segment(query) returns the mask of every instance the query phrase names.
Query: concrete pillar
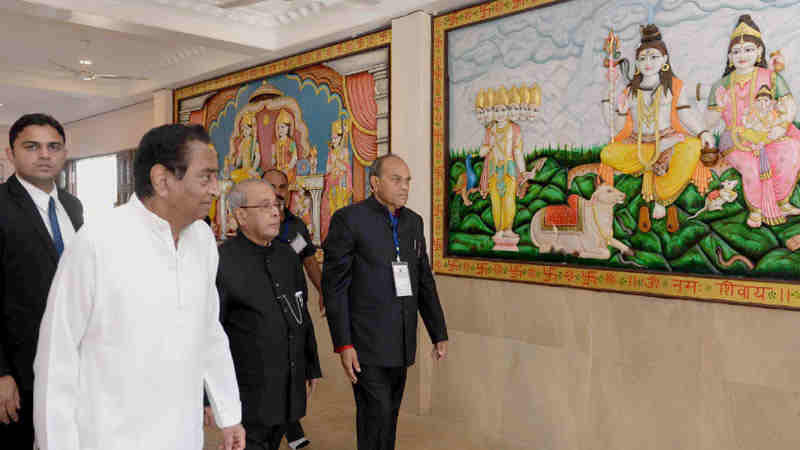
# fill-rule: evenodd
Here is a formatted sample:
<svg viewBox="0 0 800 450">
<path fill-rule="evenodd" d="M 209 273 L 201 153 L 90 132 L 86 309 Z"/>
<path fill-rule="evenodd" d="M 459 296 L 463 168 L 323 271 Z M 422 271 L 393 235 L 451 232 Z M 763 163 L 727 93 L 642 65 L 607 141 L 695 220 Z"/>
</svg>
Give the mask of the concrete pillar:
<svg viewBox="0 0 800 450">
<path fill-rule="evenodd" d="M 431 123 L 431 69 L 432 33 L 431 16 L 423 12 L 417 12 L 392 21 L 391 70 L 391 153 L 404 158 L 408 164 L 412 175 L 411 192 L 407 206 L 422 216 L 425 223 L 425 236 L 430 257 L 432 220 L 431 209 L 432 178 Z M 430 356 L 432 345 L 420 319 L 418 330 L 418 347 L 416 365 L 409 370 L 405 407 L 410 412 L 425 415 L 431 414 L 431 393 L 433 362 Z"/>
<path fill-rule="evenodd" d="M 153 127 L 173 123 L 173 99 L 172 90 L 163 89 L 153 93 Z"/>
</svg>

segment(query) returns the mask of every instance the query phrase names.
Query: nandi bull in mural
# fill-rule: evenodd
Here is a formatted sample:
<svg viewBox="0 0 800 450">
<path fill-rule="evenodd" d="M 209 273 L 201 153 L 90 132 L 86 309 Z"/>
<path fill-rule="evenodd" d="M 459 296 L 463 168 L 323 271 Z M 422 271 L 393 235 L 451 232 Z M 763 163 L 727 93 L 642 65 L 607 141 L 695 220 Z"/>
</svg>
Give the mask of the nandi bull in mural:
<svg viewBox="0 0 800 450">
<path fill-rule="evenodd" d="M 573 193 L 568 199 L 568 205 L 554 205 L 545 207 L 536 212 L 530 223 L 530 239 L 539 249 L 539 253 L 558 253 L 572 254 L 585 258 L 606 260 L 611 257 L 610 246 L 629 256 L 633 255 L 633 250 L 623 243 L 613 237 L 613 210 L 615 205 L 623 203 L 626 195 L 619 190 L 607 184 L 603 184 L 597 187 L 589 201 Z"/>
</svg>

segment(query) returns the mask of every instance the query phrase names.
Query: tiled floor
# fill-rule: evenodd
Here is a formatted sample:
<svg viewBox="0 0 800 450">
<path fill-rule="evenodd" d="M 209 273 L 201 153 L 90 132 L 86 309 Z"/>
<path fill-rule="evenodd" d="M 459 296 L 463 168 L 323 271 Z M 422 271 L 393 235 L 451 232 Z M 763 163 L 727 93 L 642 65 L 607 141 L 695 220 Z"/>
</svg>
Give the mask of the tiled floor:
<svg viewBox="0 0 800 450">
<path fill-rule="evenodd" d="M 450 424 L 443 420 L 417 416 L 401 413 L 398 428 L 397 450 L 483 450 L 491 447 L 475 438 L 468 438 L 465 429 L 461 426 Z M 355 450 L 355 430 L 354 405 L 349 403 L 345 405 L 327 402 L 323 399 L 316 399 L 311 415 L 301 420 L 306 434 L 313 444 L 305 448 L 312 450 Z M 216 429 L 206 429 L 206 450 L 218 449 L 220 435 Z M 281 449 L 290 449 L 284 440 Z"/>
</svg>

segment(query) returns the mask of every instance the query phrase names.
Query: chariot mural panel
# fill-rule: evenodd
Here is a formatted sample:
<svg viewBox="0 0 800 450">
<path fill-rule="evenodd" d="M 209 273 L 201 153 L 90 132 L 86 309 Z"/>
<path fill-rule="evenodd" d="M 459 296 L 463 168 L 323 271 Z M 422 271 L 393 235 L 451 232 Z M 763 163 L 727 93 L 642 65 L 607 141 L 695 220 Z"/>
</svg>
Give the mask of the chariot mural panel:
<svg viewBox="0 0 800 450">
<path fill-rule="evenodd" d="M 383 31 L 198 84 L 175 90 L 176 122 L 202 124 L 208 131 L 219 158 L 221 194 L 209 213 L 212 228 L 220 240 L 236 234 L 236 224 L 227 205 L 227 194 L 234 184 L 246 179 L 259 178 L 268 170 L 278 170 L 286 175 L 291 193 L 284 205 L 308 225 L 313 240 L 318 244 L 325 239 L 331 215 L 337 210 L 368 195 L 368 175 L 370 166 L 377 156 L 388 151 L 388 127 L 380 122 L 388 122 L 388 47 L 391 37 L 390 31 Z"/>
</svg>

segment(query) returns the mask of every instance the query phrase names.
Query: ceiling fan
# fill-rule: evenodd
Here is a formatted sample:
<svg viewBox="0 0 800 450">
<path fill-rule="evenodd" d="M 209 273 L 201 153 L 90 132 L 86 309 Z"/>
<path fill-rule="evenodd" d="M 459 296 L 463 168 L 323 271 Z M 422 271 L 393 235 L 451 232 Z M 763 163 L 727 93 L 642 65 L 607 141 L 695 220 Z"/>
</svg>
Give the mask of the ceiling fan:
<svg viewBox="0 0 800 450">
<path fill-rule="evenodd" d="M 129 80 L 147 80 L 150 78 L 124 75 L 100 73 L 90 70 L 92 64 L 91 60 L 85 59 L 80 60 L 80 68 L 69 67 L 50 60 L 50 63 L 67 72 L 71 73 L 81 80 L 86 81 L 94 81 L 98 79 Z"/>
<path fill-rule="evenodd" d="M 217 7 L 224 9 L 229 9 L 247 6 L 259 3 L 266 1 L 267 0 L 230 0 L 218 4 Z M 345 4 L 348 3 L 353 5 L 364 6 L 374 6 L 379 4 L 384 0 L 343 0 Z M 288 3 L 295 1 L 293 0 L 283 0 Z"/>
</svg>

